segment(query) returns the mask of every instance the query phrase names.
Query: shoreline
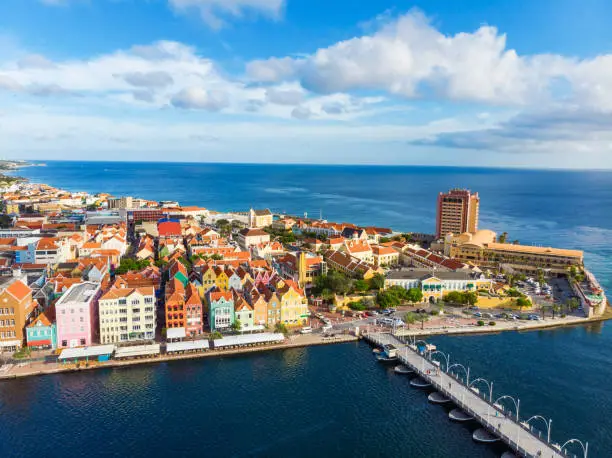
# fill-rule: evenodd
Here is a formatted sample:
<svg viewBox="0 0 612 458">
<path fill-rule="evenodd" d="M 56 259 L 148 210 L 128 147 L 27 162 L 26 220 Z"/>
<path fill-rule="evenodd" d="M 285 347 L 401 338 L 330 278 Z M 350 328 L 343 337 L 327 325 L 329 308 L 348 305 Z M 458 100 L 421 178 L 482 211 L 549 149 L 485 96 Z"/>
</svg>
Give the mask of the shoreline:
<svg viewBox="0 0 612 458">
<path fill-rule="evenodd" d="M 27 363 L 29 367 L 20 367 L 16 365 L 10 369 L 17 372 L 6 374 L 0 374 L 0 382 L 34 376 L 39 376 L 87 371 L 106 368 L 114 368 L 129 367 L 139 365 L 215 357 L 232 356 L 278 350 L 347 343 L 352 342 L 359 342 L 359 338 L 353 335 L 341 334 L 334 339 L 330 338 L 324 340 L 320 335 L 298 335 L 280 344 L 266 345 L 225 350 L 212 350 L 204 352 L 169 355 L 165 354 L 154 357 L 125 360 L 113 360 L 100 363 L 96 362 L 88 367 L 65 367 L 58 363 L 48 363 L 55 366 L 45 368 L 46 363 L 38 362 Z M 40 367 L 31 368 L 35 364 Z"/>
<path fill-rule="evenodd" d="M 337 335 L 336 339 L 330 338 L 325 340 L 319 335 L 312 334 L 291 336 L 286 342 L 279 344 L 240 348 L 225 350 L 214 350 L 203 352 L 172 355 L 162 354 L 156 357 L 142 358 L 126 360 L 113 360 L 101 363 L 96 362 L 89 367 L 64 367 L 58 363 L 51 363 L 55 367 L 45 367 L 46 363 L 38 362 L 26 363 L 28 367 L 20 367 L 16 364 L 11 370 L 15 373 L 0 374 L 0 382 L 35 376 L 39 376 L 86 371 L 107 368 L 126 368 L 143 365 L 228 356 L 237 356 L 270 351 L 328 345 L 341 344 L 359 341 L 363 338 L 348 334 Z M 450 329 L 412 329 L 404 333 L 395 334 L 403 337 L 412 336 L 417 337 L 446 335 L 459 336 L 499 334 L 510 332 L 527 332 L 547 330 L 558 328 L 583 326 L 606 321 L 612 319 L 612 309 L 608 309 L 604 315 L 587 319 L 581 318 L 545 323 L 526 323 L 519 325 L 502 327 L 477 327 Z M 31 367 L 34 363 L 38 367 Z"/>
</svg>

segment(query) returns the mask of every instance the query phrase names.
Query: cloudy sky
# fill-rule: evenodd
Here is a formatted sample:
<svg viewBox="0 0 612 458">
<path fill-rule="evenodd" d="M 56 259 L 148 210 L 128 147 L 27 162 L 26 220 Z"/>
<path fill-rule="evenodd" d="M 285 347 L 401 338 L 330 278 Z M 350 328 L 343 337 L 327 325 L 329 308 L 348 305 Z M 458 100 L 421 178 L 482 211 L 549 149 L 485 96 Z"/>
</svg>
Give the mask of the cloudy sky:
<svg viewBox="0 0 612 458">
<path fill-rule="evenodd" d="M 612 168 L 612 2 L 601 0 L 467 0 L 463 2 L 433 0 L 2 0 L 0 4 L 0 157 L 39 159 L 334 163 L 470 165 L 567 168 Z"/>
</svg>

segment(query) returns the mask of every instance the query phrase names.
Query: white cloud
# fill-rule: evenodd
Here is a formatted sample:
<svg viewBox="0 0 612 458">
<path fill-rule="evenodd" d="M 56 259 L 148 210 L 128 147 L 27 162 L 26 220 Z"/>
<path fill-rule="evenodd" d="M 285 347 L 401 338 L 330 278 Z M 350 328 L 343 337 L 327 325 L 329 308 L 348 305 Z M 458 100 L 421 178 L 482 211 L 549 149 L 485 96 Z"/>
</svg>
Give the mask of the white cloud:
<svg viewBox="0 0 612 458">
<path fill-rule="evenodd" d="M 153 71 L 151 72 L 132 72 L 117 76 L 122 78 L 131 85 L 135 86 L 151 88 L 159 88 L 171 85 L 174 81 L 172 77 L 168 72 L 162 71 Z"/>
<path fill-rule="evenodd" d="M 297 105 L 303 100 L 305 95 L 303 90 L 299 89 L 287 89 L 285 90 L 277 88 L 270 88 L 266 90 L 266 98 L 268 102 L 277 104 L 282 105 L 290 105 L 292 106 Z"/>
<path fill-rule="evenodd" d="M 381 90 L 394 95 L 411 98 L 434 97 L 453 100 L 513 106 L 526 106 L 552 102 L 557 96 L 551 88 L 555 81 L 564 80 L 571 86 L 568 101 L 612 111 L 612 54 L 582 61 L 557 55 L 545 55 L 519 56 L 515 50 L 507 48 L 505 35 L 499 33 L 495 27 L 482 26 L 474 32 L 445 35 L 432 26 L 424 15 L 417 11 L 412 11 L 385 23 L 373 34 L 346 40 L 318 50 L 310 55 L 298 58 L 284 57 L 252 61 L 247 66 L 247 73 L 254 80 L 263 82 L 298 81 L 307 89 L 319 93 L 347 92 L 355 90 Z"/>
<path fill-rule="evenodd" d="M 170 5 L 176 10 L 180 12 L 184 12 L 195 9 L 198 10 L 203 20 L 213 29 L 219 29 L 225 25 L 224 17 L 242 18 L 248 12 L 258 13 L 275 19 L 280 17 L 284 4 L 284 0 L 168 0 Z"/>
<path fill-rule="evenodd" d="M 199 87 L 190 87 L 182 90 L 174 96 L 171 100 L 172 105 L 178 108 L 189 109 L 202 109 L 210 111 L 218 111 L 228 106 L 229 104 L 229 98 L 227 93 L 223 91 L 208 91 Z"/>
</svg>

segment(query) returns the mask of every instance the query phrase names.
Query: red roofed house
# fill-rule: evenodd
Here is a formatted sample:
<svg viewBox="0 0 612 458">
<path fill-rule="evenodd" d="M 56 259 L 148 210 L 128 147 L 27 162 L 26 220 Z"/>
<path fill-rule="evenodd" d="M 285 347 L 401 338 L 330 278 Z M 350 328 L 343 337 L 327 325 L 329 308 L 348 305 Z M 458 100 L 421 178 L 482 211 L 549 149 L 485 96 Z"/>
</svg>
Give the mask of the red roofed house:
<svg viewBox="0 0 612 458">
<path fill-rule="evenodd" d="M 32 290 L 21 280 L 15 277 L 2 277 L 0 280 L 0 353 L 7 352 L 13 352 L 22 347 L 25 337 L 24 332 L 25 326 L 31 322 L 35 310 L 39 304 L 32 297 Z"/>
<path fill-rule="evenodd" d="M 201 334 L 203 331 L 203 327 L 202 304 L 197 287 L 192 282 L 187 286 L 186 295 L 187 299 L 185 303 L 186 313 L 186 334 L 192 336 Z"/>
<path fill-rule="evenodd" d="M 399 252 L 390 247 L 386 246 L 380 246 L 376 245 L 372 247 L 372 251 L 374 259 L 375 266 L 390 266 L 397 265 L 399 261 Z"/>
<path fill-rule="evenodd" d="M 160 222 L 159 222 L 157 226 L 158 232 L 160 238 L 167 238 L 182 237 L 182 228 L 180 222 L 173 220 L 165 220 Z"/>
</svg>

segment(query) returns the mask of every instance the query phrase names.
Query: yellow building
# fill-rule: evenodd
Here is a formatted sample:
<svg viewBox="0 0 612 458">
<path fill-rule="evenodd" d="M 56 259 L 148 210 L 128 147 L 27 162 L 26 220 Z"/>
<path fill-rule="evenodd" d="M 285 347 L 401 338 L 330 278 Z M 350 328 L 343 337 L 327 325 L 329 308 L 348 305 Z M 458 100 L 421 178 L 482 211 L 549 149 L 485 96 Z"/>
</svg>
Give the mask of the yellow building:
<svg viewBox="0 0 612 458">
<path fill-rule="evenodd" d="M 216 285 L 221 291 L 226 292 L 229 290 L 229 277 L 221 267 L 216 267 L 214 268 L 216 277 L 215 278 L 215 283 Z"/>
<path fill-rule="evenodd" d="M 583 251 L 545 247 L 522 245 L 506 243 L 496 243 L 495 232 L 488 230 L 482 230 L 472 234 L 466 233 L 456 236 L 449 234 L 445 240 L 445 253 L 449 256 L 464 262 L 470 262 L 482 267 L 488 267 L 493 268 L 503 264 L 518 271 L 530 273 L 540 269 L 549 271 L 553 273 L 565 273 L 570 266 L 583 266 Z"/>
<path fill-rule="evenodd" d="M 9 203 L 5 204 L 5 213 L 10 215 L 11 214 L 19 214 L 19 205 L 15 203 Z"/>
<path fill-rule="evenodd" d="M 202 272 L 202 278 L 201 282 L 203 287 L 205 291 L 216 285 L 216 276 L 215 269 L 211 266 L 206 266 Z"/>
<path fill-rule="evenodd" d="M 406 289 L 415 288 L 420 288 L 423 294 L 423 300 L 433 303 L 438 301 L 451 291 L 475 291 L 484 289 L 490 291 L 492 287 L 492 280 L 485 278 L 484 274 L 461 271 L 446 271 L 432 272 L 431 270 L 419 269 L 404 269 L 391 271 L 387 275 L 385 282 L 385 287 L 400 286 Z"/>
<path fill-rule="evenodd" d="M 272 225 L 273 219 L 273 215 L 269 209 L 260 210 L 256 210 L 250 209 L 249 214 L 249 227 L 254 228 L 261 228 L 266 227 Z"/>
<path fill-rule="evenodd" d="M 280 301 L 280 312 L 281 322 L 288 325 L 302 325 L 306 324 L 309 316 L 309 312 L 306 298 L 302 290 L 291 280 L 287 280 L 282 288 L 278 288 L 277 295 Z"/>
</svg>

